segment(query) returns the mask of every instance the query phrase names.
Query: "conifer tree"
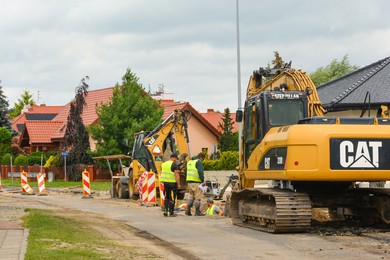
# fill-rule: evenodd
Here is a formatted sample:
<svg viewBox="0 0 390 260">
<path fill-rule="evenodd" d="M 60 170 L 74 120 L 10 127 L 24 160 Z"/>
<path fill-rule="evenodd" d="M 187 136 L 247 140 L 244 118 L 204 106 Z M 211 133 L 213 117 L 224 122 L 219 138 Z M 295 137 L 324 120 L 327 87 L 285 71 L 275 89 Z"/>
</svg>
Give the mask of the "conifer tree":
<svg viewBox="0 0 390 260">
<path fill-rule="evenodd" d="M 5 128 L 10 132 L 12 136 L 16 136 L 17 134 L 17 132 L 13 130 L 7 114 L 8 114 L 9 110 L 9 102 L 8 102 L 1 85 L 0 85 L 0 127 L 4 127 Z M 0 84 L 1 84 L 1 80 L 0 79 Z"/>
<path fill-rule="evenodd" d="M 238 151 L 238 137 L 237 133 L 233 133 L 233 130 L 234 122 L 230 116 L 230 112 L 229 108 L 226 108 L 222 117 L 222 124 L 220 121 L 219 126 L 222 130 L 221 135 L 218 141 L 218 148 L 220 152 L 229 151 Z"/>
</svg>

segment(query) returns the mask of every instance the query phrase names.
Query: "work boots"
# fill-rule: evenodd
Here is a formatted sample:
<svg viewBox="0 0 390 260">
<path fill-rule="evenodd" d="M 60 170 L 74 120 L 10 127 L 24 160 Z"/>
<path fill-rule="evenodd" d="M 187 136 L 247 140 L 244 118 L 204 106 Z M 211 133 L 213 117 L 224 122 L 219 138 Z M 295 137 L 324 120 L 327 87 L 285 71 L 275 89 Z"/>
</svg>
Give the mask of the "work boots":
<svg viewBox="0 0 390 260">
<path fill-rule="evenodd" d="M 205 214 L 201 213 L 200 208 L 201 204 L 200 201 L 195 201 L 195 211 L 196 209 L 195 214 L 195 216 L 205 216 Z"/>
<path fill-rule="evenodd" d="M 193 199 L 189 199 L 188 202 L 185 212 L 186 215 L 188 216 L 192 216 L 191 211 L 191 209 L 193 205 L 194 201 Z"/>
</svg>

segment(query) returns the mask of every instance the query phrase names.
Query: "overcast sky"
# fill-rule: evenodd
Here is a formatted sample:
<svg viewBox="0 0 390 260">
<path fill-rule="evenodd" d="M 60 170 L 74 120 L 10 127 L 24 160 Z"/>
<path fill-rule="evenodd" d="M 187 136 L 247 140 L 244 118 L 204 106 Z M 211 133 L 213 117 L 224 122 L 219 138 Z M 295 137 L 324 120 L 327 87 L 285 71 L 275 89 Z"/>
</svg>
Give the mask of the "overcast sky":
<svg viewBox="0 0 390 260">
<path fill-rule="evenodd" d="M 64 105 L 74 97 L 74 90 L 84 76 L 89 75 L 90 90 L 105 88 L 119 83 L 127 68 L 131 68 L 138 77 L 146 90 L 157 91 L 159 84 L 163 84 L 166 93 L 174 93 L 176 100 L 187 101 L 201 113 L 210 108 L 221 111 L 228 106 L 234 112 L 238 106 L 236 13 L 236 0 L 109 0 L 74 0 L 61 1 L 27 0 L 0 0 L 0 74 L 1 86 L 12 107 L 24 90 L 30 91 L 35 101 L 49 105 Z M 320 1 L 310 0 L 282 1 L 239 0 L 242 105 L 249 77 L 253 70 L 266 66 L 273 58 L 273 51 L 279 51 L 285 61 L 292 61 L 293 67 L 310 72 L 327 65 L 334 59 L 340 60 L 347 54 L 352 65 L 363 67 L 390 55 L 390 1 L 382 0 L 328 0 Z"/>
</svg>

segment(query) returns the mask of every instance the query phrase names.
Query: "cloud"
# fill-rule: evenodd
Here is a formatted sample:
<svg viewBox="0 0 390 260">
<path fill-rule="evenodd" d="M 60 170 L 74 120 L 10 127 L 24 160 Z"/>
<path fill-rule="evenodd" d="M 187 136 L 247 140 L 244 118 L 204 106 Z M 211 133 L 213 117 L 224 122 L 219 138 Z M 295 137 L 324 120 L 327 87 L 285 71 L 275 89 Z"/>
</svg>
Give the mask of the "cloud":
<svg viewBox="0 0 390 260">
<path fill-rule="evenodd" d="M 74 97 L 74 90 L 85 75 L 90 75 L 90 90 L 113 86 L 120 81 L 128 67 L 136 73 L 144 87 L 156 90 L 159 84 L 164 84 L 166 92 L 174 93 L 177 100 L 188 101 L 202 113 L 208 108 L 214 108 L 221 111 L 228 106 L 232 112 L 238 107 L 236 29 L 236 0 L 195 1 L 163 0 L 104 1 L 90 0 L 53 1 L 33 0 L 17 1 L 5 0 L 0 11 L 0 75 L 1 85 L 12 106 L 23 91 L 27 89 L 43 102 L 49 105 L 64 105 Z M 270 2 L 246 0 L 239 2 L 240 19 L 241 89 L 243 100 L 247 82 L 252 71 L 268 64 L 273 58 L 273 51 L 279 51 L 285 61 L 292 60 L 294 67 L 310 72 L 348 54 L 352 65 L 364 66 L 383 58 L 389 56 L 390 23 L 386 11 L 390 6 L 388 1 L 334 1 L 311 1 L 307 0 L 293 1 L 278 0 Z"/>
</svg>

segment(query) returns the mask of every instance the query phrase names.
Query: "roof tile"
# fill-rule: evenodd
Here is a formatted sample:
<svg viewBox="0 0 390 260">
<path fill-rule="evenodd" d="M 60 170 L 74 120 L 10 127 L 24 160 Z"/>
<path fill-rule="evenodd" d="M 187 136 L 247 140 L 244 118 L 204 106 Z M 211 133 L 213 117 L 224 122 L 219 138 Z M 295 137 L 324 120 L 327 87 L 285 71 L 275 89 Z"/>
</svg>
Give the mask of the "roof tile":
<svg viewBox="0 0 390 260">
<path fill-rule="evenodd" d="M 33 143 L 50 143 L 52 142 L 51 138 L 52 134 L 56 132 L 63 124 L 63 122 L 61 121 L 53 121 L 39 120 L 36 120 L 32 121 L 26 121 L 26 127 L 25 131 L 27 131 L 31 145 Z"/>
</svg>

